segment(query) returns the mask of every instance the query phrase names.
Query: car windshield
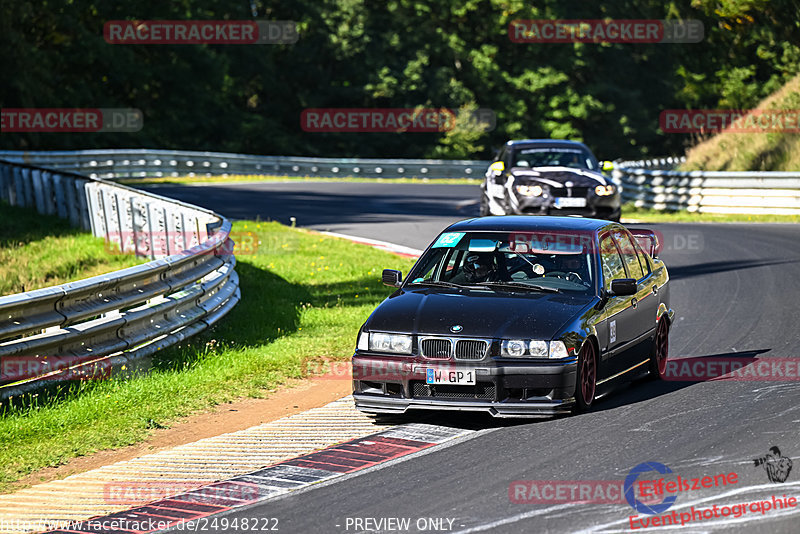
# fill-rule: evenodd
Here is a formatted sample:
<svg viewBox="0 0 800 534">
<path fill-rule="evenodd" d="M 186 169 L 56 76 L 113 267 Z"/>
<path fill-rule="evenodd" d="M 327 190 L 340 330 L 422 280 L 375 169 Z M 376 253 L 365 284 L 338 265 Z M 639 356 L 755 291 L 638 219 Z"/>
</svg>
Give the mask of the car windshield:
<svg viewBox="0 0 800 534">
<path fill-rule="evenodd" d="M 592 261 L 594 246 L 591 233 L 561 231 L 557 232 L 447 232 L 439 236 L 427 253 L 420 259 L 410 273 L 408 285 L 412 286 L 473 287 L 498 291 L 580 292 L 586 294 L 593 293 L 596 275 L 595 266 Z"/>
<path fill-rule="evenodd" d="M 522 148 L 514 151 L 513 156 L 512 167 L 530 167 L 559 166 L 592 170 L 595 170 L 595 165 L 592 157 L 584 150 L 577 148 Z"/>
</svg>

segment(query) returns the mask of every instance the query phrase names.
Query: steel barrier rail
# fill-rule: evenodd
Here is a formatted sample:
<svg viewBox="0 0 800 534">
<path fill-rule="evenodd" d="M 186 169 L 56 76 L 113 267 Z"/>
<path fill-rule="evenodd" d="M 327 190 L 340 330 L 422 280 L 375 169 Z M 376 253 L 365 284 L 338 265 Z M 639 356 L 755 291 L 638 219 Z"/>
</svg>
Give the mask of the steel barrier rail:
<svg viewBox="0 0 800 534">
<path fill-rule="evenodd" d="M 115 149 L 47 152 L 0 151 L 0 158 L 54 168 L 79 172 L 91 177 L 108 179 L 125 178 L 234 175 L 245 174 L 289 176 L 391 178 L 414 177 L 433 179 L 452 178 L 482 178 L 491 161 L 477 160 L 378 159 L 360 158 L 327 158 L 280 156 L 260 156 L 210 152 L 156 150 L 146 149 Z"/>
<path fill-rule="evenodd" d="M 47 152 L 0 152 L 0 157 L 61 169 L 70 169 L 95 177 L 107 179 L 193 175 L 202 176 L 245 174 L 333 177 L 358 176 L 369 178 L 423 177 L 432 179 L 449 178 L 481 178 L 490 162 L 477 160 L 446 161 L 440 160 L 311 158 L 286 156 L 254 156 L 237 154 L 137 149 Z M 648 160 L 615 162 L 614 180 L 622 186 L 623 199 L 639 207 L 719 213 L 782 214 L 800 214 L 799 173 L 672 171 L 686 158 L 660 158 Z"/>
<path fill-rule="evenodd" d="M 33 208 L 40 213 L 60 216 L 110 242 L 109 247 L 151 258 L 148 263 L 78 281 L 0 298 L 0 398 L 7 398 L 34 390 L 49 382 L 104 376 L 112 369 L 135 368 L 155 352 L 208 328 L 232 309 L 241 297 L 230 235 L 231 223 L 213 212 L 181 202 L 79 174 L 0 160 L 0 198 L 11 205 Z"/>
<path fill-rule="evenodd" d="M 615 165 L 615 178 L 623 184 L 622 193 L 623 200 L 632 202 L 635 206 L 661 210 L 684 210 L 692 212 L 744 214 L 800 215 L 800 172 L 764 172 L 680 171 L 669 170 L 686 160 L 677 157 L 643 161 L 620 162 Z"/>
</svg>

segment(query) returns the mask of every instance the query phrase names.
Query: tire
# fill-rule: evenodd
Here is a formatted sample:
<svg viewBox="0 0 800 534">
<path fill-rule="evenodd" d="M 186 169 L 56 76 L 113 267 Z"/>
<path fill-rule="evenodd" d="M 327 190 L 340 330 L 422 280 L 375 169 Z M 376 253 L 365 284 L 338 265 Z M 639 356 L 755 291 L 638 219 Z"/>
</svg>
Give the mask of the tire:
<svg viewBox="0 0 800 534">
<path fill-rule="evenodd" d="M 576 413 L 584 412 L 590 408 L 596 396 L 597 368 L 597 357 L 594 345 L 589 339 L 584 344 L 578 358 L 576 378 L 576 386 L 575 395 L 576 403 L 574 411 Z"/>
<path fill-rule="evenodd" d="M 668 359 L 669 343 L 668 336 L 669 330 L 666 317 L 662 316 L 659 321 L 656 330 L 656 335 L 650 357 L 649 368 L 650 376 L 655 379 L 663 379 L 666 369 L 666 364 Z"/>
<path fill-rule="evenodd" d="M 480 216 L 489 216 L 490 214 L 488 197 L 484 194 L 481 195 L 479 212 Z"/>
</svg>

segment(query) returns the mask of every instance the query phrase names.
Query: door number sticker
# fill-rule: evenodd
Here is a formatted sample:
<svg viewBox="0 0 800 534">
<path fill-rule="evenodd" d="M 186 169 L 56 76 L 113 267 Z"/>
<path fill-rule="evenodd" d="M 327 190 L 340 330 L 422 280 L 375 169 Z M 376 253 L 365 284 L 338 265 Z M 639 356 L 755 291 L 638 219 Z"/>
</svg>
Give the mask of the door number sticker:
<svg viewBox="0 0 800 534">
<path fill-rule="evenodd" d="M 616 330 L 616 322 L 617 321 L 613 320 L 610 323 L 610 343 L 614 343 L 615 342 L 617 337 Z"/>
</svg>

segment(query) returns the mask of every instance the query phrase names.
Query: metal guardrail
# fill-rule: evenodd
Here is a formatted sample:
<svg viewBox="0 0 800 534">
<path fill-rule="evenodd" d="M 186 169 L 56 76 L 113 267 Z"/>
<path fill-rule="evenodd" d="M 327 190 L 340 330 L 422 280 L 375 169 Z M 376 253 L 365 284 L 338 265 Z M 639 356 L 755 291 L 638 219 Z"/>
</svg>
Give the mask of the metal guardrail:
<svg viewBox="0 0 800 534">
<path fill-rule="evenodd" d="M 0 158 L 86 174 L 90 177 L 107 179 L 126 178 L 194 176 L 257 175 L 331 177 L 399 178 L 412 177 L 433 179 L 452 178 L 482 178 L 491 161 L 473 160 L 379 159 L 357 158 L 322 158 L 283 156 L 257 156 L 226 153 L 137 149 L 118 149 L 51 152 L 0 151 Z"/>
<path fill-rule="evenodd" d="M 684 158 L 667 158 L 646 161 L 620 162 L 615 164 L 614 177 L 623 184 L 622 196 L 624 201 L 633 202 L 635 206 L 662 210 L 680 210 L 709 213 L 791 215 L 800 214 L 800 172 L 759 172 L 679 171 L 671 170 L 684 161 Z"/>
<path fill-rule="evenodd" d="M 0 298 L 0 399 L 15 396 L 35 389 L 48 382 L 95 376 L 123 366 L 135 368 L 147 357 L 209 327 L 230 311 L 240 299 L 229 221 L 211 211 L 120 185 L 68 172 L 0 160 L 0 199 L 12 205 L 33 208 L 40 213 L 59 216 L 112 242 L 122 250 L 151 258 L 148 263 L 78 281 Z"/>
<path fill-rule="evenodd" d="M 90 177 L 107 179 L 182 176 L 210 176 L 244 174 L 289 176 L 390 178 L 417 177 L 433 179 L 452 178 L 482 178 L 490 161 L 474 160 L 371 159 L 361 158 L 318 158 L 283 156 L 258 156 L 211 152 L 174 151 L 142 149 L 117 149 L 49 152 L 0 151 L 0 158 L 83 173 Z M 615 162 L 614 179 L 623 186 L 623 200 L 633 202 L 636 206 L 664 210 L 682 210 L 715 213 L 800 214 L 800 173 L 673 171 L 686 158 L 661 158 L 648 160 Z"/>
</svg>

